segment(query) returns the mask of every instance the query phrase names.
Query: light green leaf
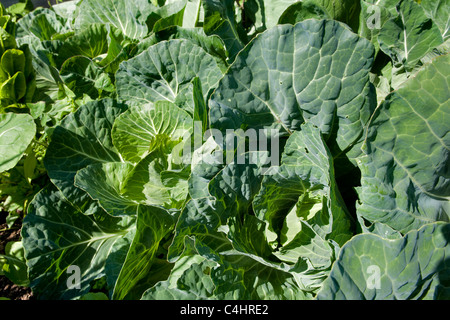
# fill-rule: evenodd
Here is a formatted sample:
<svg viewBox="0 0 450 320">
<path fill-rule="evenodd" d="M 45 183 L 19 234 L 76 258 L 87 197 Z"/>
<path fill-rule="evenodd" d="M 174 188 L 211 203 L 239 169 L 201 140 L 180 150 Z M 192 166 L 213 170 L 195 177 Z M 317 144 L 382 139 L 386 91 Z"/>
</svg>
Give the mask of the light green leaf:
<svg viewBox="0 0 450 320">
<path fill-rule="evenodd" d="M 192 118 L 188 113 L 182 110 L 172 103 L 165 101 L 159 101 L 154 105 L 147 105 L 131 108 L 116 119 L 112 132 L 112 136 L 114 144 L 117 148 L 124 159 L 131 162 L 136 163 L 143 159 L 160 145 L 169 144 L 176 145 L 185 134 L 189 134 L 192 130 Z"/>
<path fill-rule="evenodd" d="M 22 50 L 14 49 L 10 49 L 5 51 L 1 57 L 1 65 L 2 71 L 6 72 L 10 76 L 8 77 L 12 77 L 18 72 L 25 72 L 25 66 L 26 60 L 24 52 Z"/>
<path fill-rule="evenodd" d="M 170 157 L 170 153 L 166 150 L 158 148 L 139 163 L 130 173 L 123 189 L 123 195 L 138 202 L 150 205 L 160 205 L 166 208 L 182 208 L 187 199 L 188 191 L 188 181 L 190 173 L 190 166 L 183 166 L 179 168 L 171 168 Z"/>
<path fill-rule="evenodd" d="M 0 254 L 0 273 L 6 276 L 10 280 L 17 285 L 22 286 L 28 286 L 29 284 L 26 261 L 24 256 L 24 252 L 23 245 L 21 241 L 17 241 L 15 242 L 8 242 L 5 247 L 5 255 Z"/>
<path fill-rule="evenodd" d="M 14 167 L 22 157 L 35 135 L 36 131 L 36 126 L 32 117 L 26 114 L 19 114 L 8 113 L 4 114 L 0 114 L 0 172 L 8 170 Z"/>
<path fill-rule="evenodd" d="M 184 13 L 183 23 L 182 27 L 185 28 L 192 28 L 196 27 L 198 22 L 199 22 L 200 14 L 202 6 L 201 7 L 202 1 L 200 0 L 188 0 L 186 6 Z"/>
<path fill-rule="evenodd" d="M 129 291 L 142 279 L 148 276 L 152 271 L 152 265 L 161 242 L 166 235 L 170 233 L 175 224 L 175 218 L 166 210 L 160 207 L 146 206 L 139 206 L 136 228 L 136 233 L 117 281 L 114 289 L 113 298 L 119 300 L 124 299 Z"/>
<path fill-rule="evenodd" d="M 124 196 L 135 201 L 152 205 L 162 205 L 168 208 L 180 208 L 186 200 L 188 183 L 190 172 L 189 163 L 184 158 L 189 156 L 190 151 L 187 155 L 183 155 L 185 143 L 190 143 L 189 139 L 192 131 L 192 119 L 190 115 L 173 104 L 166 101 L 157 101 L 154 106 L 133 107 L 116 119 L 113 129 L 113 141 L 125 160 L 133 162 L 137 165 L 130 171 L 121 190 Z"/>
<path fill-rule="evenodd" d="M 423 299 L 432 300 L 449 298 L 449 290 L 448 281 L 450 274 L 448 264 L 450 228 L 450 224 L 436 223 L 427 225 L 416 231 L 409 232 L 402 239 L 390 240 L 371 234 L 357 235 L 343 247 L 328 279 L 323 283 L 323 287 L 317 295 L 318 300 L 407 300 Z"/>
<path fill-rule="evenodd" d="M 155 32 L 174 26 L 182 26 L 184 22 L 185 10 L 187 4 L 187 0 L 183 0 L 174 2 L 167 3 L 162 7 L 158 8 L 157 12 L 157 16 L 162 17 L 158 20 L 157 20 L 153 26 L 152 31 Z M 187 18 L 192 20 L 192 17 Z"/>
<path fill-rule="evenodd" d="M 0 85 L 0 107 L 8 107 L 9 105 L 13 105 L 17 103 L 25 96 L 27 88 L 27 84 L 26 79 L 23 72 L 20 71 L 16 73 L 11 77 Z"/>
<path fill-rule="evenodd" d="M 425 224 L 441 220 L 448 222 L 450 209 L 449 195 L 450 191 L 450 181 L 448 175 L 448 160 L 450 144 L 449 130 L 446 120 L 450 114 L 449 91 L 450 57 L 446 55 L 438 58 L 418 72 L 416 76 L 407 81 L 401 88 L 389 95 L 374 115 L 370 123 L 363 151 L 366 154 L 357 161 L 362 174 L 361 187 L 358 191 L 360 199 L 357 209 L 360 215 L 371 222 L 381 222 L 402 233 L 418 228 Z"/>
<path fill-rule="evenodd" d="M 84 190 L 89 194 L 92 199 L 98 200 L 99 204 L 105 211 L 114 216 L 131 215 L 137 215 L 138 203 L 123 196 L 123 186 L 133 168 L 131 164 L 119 162 L 110 162 L 108 163 L 98 163 L 90 165 L 85 168 L 78 171 L 75 177 L 75 186 Z"/>
</svg>

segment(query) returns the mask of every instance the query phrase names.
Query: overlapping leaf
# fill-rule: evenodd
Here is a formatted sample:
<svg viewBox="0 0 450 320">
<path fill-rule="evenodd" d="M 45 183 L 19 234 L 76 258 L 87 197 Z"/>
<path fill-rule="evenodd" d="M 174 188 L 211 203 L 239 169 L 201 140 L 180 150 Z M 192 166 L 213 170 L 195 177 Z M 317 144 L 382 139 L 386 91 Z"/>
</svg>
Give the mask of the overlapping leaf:
<svg viewBox="0 0 450 320">
<path fill-rule="evenodd" d="M 403 65 L 408 68 L 412 67 L 432 49 L 438 46 L 442 43 L 442 36 L 437 26 L 425 14 L 423 8 L 413 1 L 403 0 L 396 7 L 398 13 L 384 23 L 378 35 L 378 40 L 380 44 L 380 48 L 392 58 L 395 63 Z"/>
<path fill-rule="evenodd" d="M 376 235 L 368 234 L 357 235 L 344 246 L 337 261 L 333 267 L 329 278 L 324 282 L 323 287 L 318 295 L 318 299 L 327 300 L 378 300 L 449 299 L 449 271 L 448 264 L 450 225 L 443 223 L 433 223 L 425 226 L 416 231 L 412 231 L 403 238 L 395 240 L 384 239 Z"/>
<path fill-rule="evenodd" d="M 450 68 L 449 55 L 438 58 L 432 63 L 424 67 L 415 77 L 406 82 L 402 88 L 392 93 L 378 109 L 370 123 L 364 147 L 365 155 L 358 160 L 362 175 L 361 186 L 358 192 L 360 199 L 357 212 L 369 221 L 385 223 L 394 229 L 404 233 L 434 221 L 449 221 L 450 204 L 449 200 L 450 184 L 448 176 L 448 160 L 450 143 L 448 126 L 446 120 L 450 114 L 449 91 L 449 74 Z"/>
<path fill-rule="evenodd" d="M 203 95 L 206 98 L 222 76 L 221 70 L 212 56 L 208 54 L 200 47 L 187 40 L 171 40 L 161 42 L 151 47 L 136 57 L 127 61 L 122 63 L 116 75 L 116 80 L 117 92 L 120 99 L 126 101 L 130 104 L 141 104 L 153 103 L 160 100 L 167 101 L 174 103 L 187 100 L 186 96 L 190 93 L 188 84 L 196 77 L 200 79 Z M 193 106 L 185 106 L 186 111 L 193 112 Z"/>
<path fill-rule="evenodd" d="M 59 188 L 66 198 L 76 205 L 86 205 L 86 200 L 90 198 L 85 192 L 74 186 L 74 179 L 77 171 L 93 164 L 111 162 L 121 162 L 120 157 L 112 142 L 111 133 L 113 122 L 120 114 L 126 110 L 126 106 L 110 99 L 105 99 L 87 103 L 76 112 L 66 117 L 60 126 L 56 127 L 53 133 L 52 141 L 47 151 L 44 163 L 52 182 Z"/>
<path fill-rule="evenodd" d="M 132 39 L 139 39 L 145 37 L 149 31 L 145 21 L 153 11 L 154 7 L 146 0 L 134 0 L 130 1 L 110 0 L 86 0 L 81 2 L 77 9 L 78 13 L 75 19 L 75 28 L 83 28 L 86 24 L 98 23 L 109 24 L 121 30 L 124 35 Z"/>
<path fill-rule="evenodd" d="M 109 216 L 104 212 L 88 216 L 77 210 L 66 200 L 59 191 L 52 187 L 40 192 L 33 201 L 23 226 L 22 232 L 26 258 L 32 287 L 35 293 L 42 299 L 70 299 L 79 297 L 89 290 L 91 281 L 105 275 L 109 264 L 113 263 L 113 253 L 118 247 L 127 250 L 128 248 L 123 246 L 121 240 L 127 236 L 129 225 L 133 220 L 113 218 Z M 71 266 L 80 271 L 78 281 L 76 278 L 72 279 L 73 270 Z M 58 261 L 57 265 L 53 261 Z"/>
<path fill-rule="evenodd" d="M 210 110 L 211 126 L 221 130 L 243 128 L 260 128 L 271 127 L 289 134 L 298 129 L 303 122 L 308 121 L 319 127 L 326 138 L 334 157 L 347 152 L 361 139 L 364 126 L 368 119 L 374 106 L 371 97 L 368 76 L 373 56 L 373 47 L 367 40 L 359 38 L 340 23 L 326 20 L 320 21 L 308 20 L 292 26 L 278 26 L 257 37 L 242 51 L 219 84 L 210 101 Z M 352 152 L 359 153 L 356 147 Z M 351 152 L 347 157 L 352 158 Z"/>
</svg>

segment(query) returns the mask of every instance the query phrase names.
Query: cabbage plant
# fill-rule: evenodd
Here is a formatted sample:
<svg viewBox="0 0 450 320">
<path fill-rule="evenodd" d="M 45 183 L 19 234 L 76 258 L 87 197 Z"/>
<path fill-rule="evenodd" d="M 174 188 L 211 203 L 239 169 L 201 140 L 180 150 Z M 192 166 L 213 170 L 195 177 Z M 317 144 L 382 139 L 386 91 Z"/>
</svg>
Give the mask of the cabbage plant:
<svg viewBox="0 0 450 320">
<path fill-rule="evenodd" d="M 36 78 L 33 96 L 16 122 L 40 128 L 45 147 L 43 161 L 46 179 L 27 207 L 21 233 L 20 259 L 3 254 L 3 269 L 26 269 L 26 280 L 37 299 L 84 299 L 101 292 L 103 298 L 118 300 L 158 299 L 219 300 L 449 299 L 450 211 L 449 148 L 449 3 L 437 0 L 372 1 L 320 0 L 291 1 L 173 0 L 82 0 L 35 9 L 17 21 L 14 41 L 28 48 Z M 0 136 L 14 125 L 8 114 L 0 114 Z M 0 160 L 0 168 L 11 169 L 10 157 Z"/>
</svg>

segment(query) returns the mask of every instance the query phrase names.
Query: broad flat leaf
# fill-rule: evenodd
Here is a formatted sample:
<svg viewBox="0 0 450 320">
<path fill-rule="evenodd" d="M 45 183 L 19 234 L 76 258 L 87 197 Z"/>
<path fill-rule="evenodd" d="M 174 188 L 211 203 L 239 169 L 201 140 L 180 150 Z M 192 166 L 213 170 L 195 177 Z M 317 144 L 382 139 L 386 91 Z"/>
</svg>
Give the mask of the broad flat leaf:
<svg viewBox="0 0 450 320">
<path fill-rule="evenodd" d="M 0 172 L 6 171 L 14 167 L 22 157 L 35 135 L 36 131 L 36 126 L 32 117 L 26 114 L 21 114 L 8 113 L 4 114 L 0 114 Z"/>
<path fill-rule="evenodd" d="M 147 105 L 131 108 L 116 119 L 112 132 L 112 136 L 114 144 L 124 159 L 131 162 L 136 163 L 144 158 L 158 146 L 168 142 L 163 142 L 166 140 L 176 144 L 182 139 L 185 134 L 189 134 L 192 130 L 192 118 L 189 114 L 172 103 L 165 101 L 158 101 L 154 106 Z"/>
<path fill-rule="evenodd" d="M 24 252 L 23 245 L 21 241 L 11 241 L 6 243 L 5 249 L 5 254 L 0 254 L 0 274 L 5 276 L 15 284 L 19 286 L 28 286 L 29 284 L 26 261 L 24 256 Z"/>
<path fill-rule="evenodd" d="M 126 101 L 130 104 L 139 105 L 151 103 L 161 100 L 175 103 L 179 100 L 184 102 L 189 92 L 185 92 L 191 80 L 196 77 L 200 79 L 203 94 L 205 99 L 220 79 L 222 77 L 222 73 L 214 58 L 206 52 L 200 47 L 187 40 L 171 40 L 161 42 L 149 48 L 136 57 L 122 63 L 116 75 L 116 80 L 117 92 L 120 99 Z M 185 110 L 191 113 L 194 110 Z"/>
<path fill-rule="evenodd" d="M 439 29 L 444 40 L 447 40 L 450 36 L 450 5 L 448 1 L 442 0 L 423 0 L 419 3 L 424 10 L 426 15 L 432 19 Z"/>
<path fill-rule="evenodd" d="M 206 35 L 205 31 L 201 27 L 193 28 L 186 28 L 175 26 L 162 30 L 154 34 L 154 39 L 149 45 L 149 46 L 157 43 L 161 41 L 172 39 L 186 39 L 203 48 L 204 50 L 215 58 L 218 65 L 224 73 L 228 67 L 227 60 L 228 53 L 225 48 L 225 45 L 223 41 L 219 36 L 215 35 Z M 150 37 L 146 39 L 150 40 Z"/>
<path fill-rule="evenodd" d="M 360 38 L 343 25 L 335 21 L 321 20 L 307 20 L 294 25 L 282 25 L 268 30 L 256 38 L 242 51 L 219 84 L 210 101 L 210 114 L 211 126 L 220 130 L 243 128 L 266 129 L 272 128 L 280 130 L 282 134 L 289 134 L 300 129 L 300 125 L 306 121 L 310 122 L 320 128 L 334 157 L 354 157 L 350 152 L 358 155 L 359 149 L 348 150 L 361 139 L 364 127 L 374 107 L 368 75 L 373 60 L 373 46 L 365 39 Z"/>
<path fill-rule="evenodd" d="M 92 199 L 98 200 L 99 204 L 105 211 L 114 216 L 131 215 L 136 215 L 139 203 L 123 196 L 123 186 L 133 168 L 132 164 L 119 162 L 111 162 L 107 163 L 98 163 L 90 165 L 85 168 L 78 171 L 75 177 L 75 186 L 84 190 L 89 194 Z"/>
<path fill-rule="evenodd" d="M 423 8 L 418 4 L 413 1 L 407 0 L 403 0 L 396 7 L 398 14 L 384 23 L 378 35 L 378 39 L 381 50 L 391 57 L 392 60 L 397 64 L 403 65 L 407 68 L 411 68 L 432 49 L 440 45 L 443 41 L 441 33 L 436 24 L 433 23 L 431 19 L 426 16 Z"/>
<path fill-rule="evenodd" d="M 363 149 L 365 154 L 357 161 L 362 174 L 361 186 L 358 190 L 360 199 L 357 209 L 359 214 L 369 221 L 385 223 L 393 229 L 404 233 L 428 223 L 441 220 L 449 221 L 450 204 L 449 199 L 450 185 L 448 161 L 450 144 L 450 138 L 447 120 L 450 113 L 449 92 L 450 57 L 446 55 L 438 58 L 418 72 L 416 76 L 407 81 L 403 87 L 389 95 L 374 115 L 369 126 L 366 140 Z"/>
<path fill-rule="evenodd" d="M 402 300 L 428 299 L 432 300 L 449 298 L 449 285 L 450 269 L 448 265 L 448 256 L 450 252 L 449 240 L 450 234 L 450 224 L 434 223 L 425 226 L 416 231 L 409 232 L 404 238 L 393 240 L 388 240 L 372 234 L 357 235 L 343 247 L 328 279 L 323 283 L 323 287 L 316 297 L 320 300 L 387 300 L 391 299 Z"/>
<path fill-rule="evenodd" d="M 125 160 L 135 163 L 136 165 L 129 173 L 121 190 L 124 196 L 136 201 L 150 205 L 161 205 L 167 208 L 181 208 L 186 199 L 190 170 L 189 163 L 185 158 L 191 154 L 184 155 L 184 145 L 190 142 L 189 138 L 192 131 L 192 119 L 190 115 L 170 102 L 164 101 L 157 101 L 154 106 L 133 107 L 116 119 L 113 129 L 113 140 L 118 149 Z"/>
<path fill-rule="evenodd" d="M 156 253 L 160 245 L 160 243 L 167 234 L 170 233 L 175 224 L 176 219 L 166 210 L 160 207 L 146 206 L 140 206 L 138 212 L 136 227 L 136 233 L 127 255 L 126 259 L 118 278 L 114 289 L 113 298 L 120 300 L 126 297 L 127 293 L 135 286 L 138 281 L 148 276 L 152 271 L 152 267 Z"/>
<path fill-rule="evenodd" d="M 188 191 L 188 181 L 190 173 L 190 166 L 175 166 L 170 162 L 171 158 L 170 149 L 158 148 L 141 161 L 136 166 L 129 174 L 123 188 L 123 195 L 128 198 L 149 205 L 159 205 L 168 208 L 182 208 L 187 199 Z"/>
<path fill-rule="evenodd" d="M 30 206 L 22 227 L 23 244 L 33 293 L 40 299 L 72 299 L 81 296 L 89 290 L 91 281 L 104 275 L 108 263 L 112 263 L 110 253 L 116 251 L 116 243 L 121 245 L 120 239 L 126 236 L 128 232 L 129 219 L 120 219 L 111 217 L 105 212 L 88 216 L 80 212 L 69 203 L 56 188 L 51 187 L 43 190 L 36 196 Z M 71 278 L 77 274 L 70 270 L 71 265 L 80 270 L 79 279 Z"/>
<path fill-rule="evenodd" d="M 89 24 L 95 23 L 110 24 L 120 30 L 126 37 L 133 39 L 140 39 L 145 37 L 149 31 L 146 22 L 147 17 L 153 12 L 154 8 L 147 0 L 83 0 L 78 6 L 78 13 L 75 19 L 74 27 L 80 29 Z"/>
<path fill-rule="evenodd" d="M 44 164 L 53 183 L 59 188 L 66 198 L 76 206 L 79 204 L 86 205 L 86 200 L 90 198 L 85 192 L 74 186 L 74 179 L 77 171 L 86 167 L 91 164 L 111 162 L 121 162 L 120 157 L 112 142 L 111 133 L 113 122 L 120 114 L 126 110 L 126 106 L 111 99 L 106 99 L 89 102 L 78 109 L 76 112 L 69 115 L 61 122 L 61 125 L 56 127 L 52 135 L 52 140 L 49 146 L 44 159 Z M 83 210 L 89 212 L 89 210 Z"/>
</svg>

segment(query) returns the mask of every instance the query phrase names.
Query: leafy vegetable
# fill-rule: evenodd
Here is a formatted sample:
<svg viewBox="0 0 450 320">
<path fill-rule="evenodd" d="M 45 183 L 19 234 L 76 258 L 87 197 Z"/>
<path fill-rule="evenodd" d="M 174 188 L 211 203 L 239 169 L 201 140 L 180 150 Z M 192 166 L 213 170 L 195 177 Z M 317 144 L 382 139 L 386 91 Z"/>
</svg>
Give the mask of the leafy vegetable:
<svg viewBox="0 0 450 320">
<path fill-rule="evenodd" d="M 21 241 L 7 244 L 0 258 L 2 273 L 18 284 L 30 286 L 36 299 L 179 299 L 302 299 L 449 299 L 449 201 L 448 142 L 449 90 L 448 2 L 429 0 L 294 1 L 138 0 L 82 0 L 32 10 L 22 1 L 23 12 L 0 6 L 0 208 L 7 211 L 8 228 L 15 220 L 22 224 Z"/>
<path fill-rule="evenodd" d="M 14 167 L 19 161 L 27 149 L 31 141 L 35 135 L 36 127 L 31 116 L 24 114 L 5 113 L 7 114 L 0 114 L 0 172 L 8 170 Z"/>
<path fill-rule="evenodd" d="M 358 207 L 358 214 L 371 221 L 384 223 L 403 233 L 413 230 L 434 221 L 449 221 L 448 197 L 449 183 L 446 173 L 448 160 L 448 131 L 445 124 L 445 115 L 450 112 L 448 84 L 449 55 L 438 58 L 418 72 L 416 77 L 407 82 L 403 87 L 389 95 L 374 114 L 368 127 L 368 132 L 363 149 L 366 154 L 359 159 L 362 176 L 359 194 L 361 203 Z"/>
<path fill-rule="evenodd" d="M 445 265 L 445 257 L 449 250 L 448 243 L 449 230 L 448 224 L 430 224 L 406 234 L 404 238 L 393 240 L 384 239 L 376 235 L 366 234 L 356 236 L 343 247 L 339 258 L 333 268 L 329 278 L 324 283 L 323 287 L 318 295 L 318 299 L 366 299 L 371 300 L 376 299 L 380 300 L 387 299 L 407 300 L 414 299 L 448 299 L 448 289 L 445 280 L 448 276 L 448 269 Z M 378 280 L 369 278 L 376 273 L 379 277 Z"/>
</svg>

